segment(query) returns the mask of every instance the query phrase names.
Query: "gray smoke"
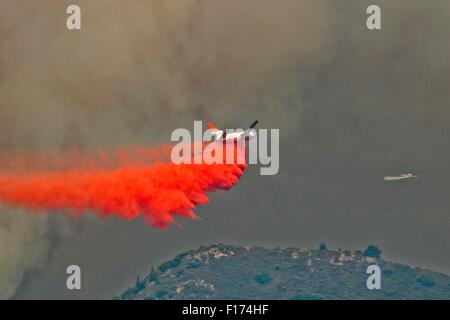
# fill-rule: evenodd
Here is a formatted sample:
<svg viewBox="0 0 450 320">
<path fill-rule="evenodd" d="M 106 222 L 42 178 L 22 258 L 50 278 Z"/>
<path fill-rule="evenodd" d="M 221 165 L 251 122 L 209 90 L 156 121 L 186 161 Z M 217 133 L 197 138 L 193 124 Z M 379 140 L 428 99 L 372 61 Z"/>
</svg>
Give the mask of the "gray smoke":
<svg viewBox="0 0 450 320">
<path fill-rule="evenodd" d="M 171 0 L 38 1 L 2 1 L 0 7 L 0 148 L 46 149 L 50 147 L 127 145 L 133 143 L 155 144 L 168 141 L 171 131 L 178 127 L 192 128 L 192 120 L 210 120 L 221 127 L 244 127 L 257 118 L 263 127 L 281 129 L 280 175 L 263 178 L 251 167 L 240 183 L 228 194 L 214 196 L 210 205 L 198 212 L 205 220 L 164 232 L 150 229 L 140 221 L 130 223 L 113 219 L 99 220 L 88 215 L 76 222 L 53 217 L 19 230 L 26 234 L 39 234 L 47 228 L 51 230 L 38 238 L 44 240 L 64 226 L 71 231 L 52 239 L 52 254 L 44 270 L 33 272 L 16 297 L 74 297 L 64 287 L 64 271 L 67 264 L 80 263 L 87 277 L 87 288 L 76 297 L 108 297 L 121 290 L 139 273 L 147 273 L 150 266 L 181 251 L 203 244 L 222 241 L 243 244 L 314 246 L 323 241 L 334 247 L 360 248 L 372 242 L 379 245 L 389 259 L 450 272 L 448 200 L 450 173 L 448 169 L 450 120 L 450 93 L 447 88 L 450 81 L 449 3 L 437 0 L 428 1 L 236 0 L 229 1 Z M 82 10 L 82 31 L 68 31 L 65 27 L 65 8 L 70 4 L 79 4 Z M 422 174 L 413 184 L 387 186 L 381 176 L 409 170 Z M 382 7 L 382 31 L 368 31 L 364 25 L 368 3 Z M 11 249 L 18 256 L 39 255 L 45 258 L 44 252 L 11 241 Z M 0 265 L 6 280 L 0 286 L 14 289 L 22 277 L 6 276 L 17 272 Z M 0 250 L 0 259 L 26 270 L 34 264 L 4 259 Z M 14 214 L 6 214 L 6 221 L 17 219 Z M 6 296 L 13 294 L 14 290 L 5 288 Z"/>
<path fill-rule="evenodd" d="M 0 266 L 1 270 L 0 277 L 0 299 L 8 298 L 14 295 L 17 287 L 23 278 L 26 272 L 41 265 L 47 254 L 49 247 L 49 242 L 47 236 L 47 216 L 32 216 L 21 211 L 0 207 Z"/>
</svg>

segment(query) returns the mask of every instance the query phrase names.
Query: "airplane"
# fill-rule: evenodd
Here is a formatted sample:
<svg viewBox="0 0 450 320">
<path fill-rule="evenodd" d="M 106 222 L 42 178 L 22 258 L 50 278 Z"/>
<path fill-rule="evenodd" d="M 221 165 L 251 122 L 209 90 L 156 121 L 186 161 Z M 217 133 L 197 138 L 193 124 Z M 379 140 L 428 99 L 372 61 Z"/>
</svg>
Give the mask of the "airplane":
<svg viewBox="0 0 450 320">
<path fill-rule="evenodd" d="M 386 181 L 395 181 L 419 177 L 419 175 L 415 175 L 411 173 L 403 173 L 399 175 L 401 176 L 385 176 L 384 179 Z"/>
<path fill-rule="evenodd" d="M 222 130 L 221 130 L 216 127 L 210 122 L 208 122 L 208 126 L 211 130 L 212 135 L 214 141 L 222 141 L 223 143 L 227 143 L 236 142 L 244 138 L 247 142 L 249 139 L 253 139 L 256 135 L 256 131 L 255 133 L 254 129 L 258 123 L 258 119 L 251 124 L 247 130 L 238 132 L 228 133 L 228 129 Z"/>
</svg>

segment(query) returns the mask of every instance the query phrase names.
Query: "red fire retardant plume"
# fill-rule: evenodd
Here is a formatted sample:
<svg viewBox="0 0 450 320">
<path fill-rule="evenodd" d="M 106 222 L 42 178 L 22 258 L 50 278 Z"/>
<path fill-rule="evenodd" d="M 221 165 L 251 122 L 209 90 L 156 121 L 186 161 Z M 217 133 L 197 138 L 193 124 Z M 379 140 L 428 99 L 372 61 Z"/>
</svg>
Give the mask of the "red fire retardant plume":
<svg viewBox="0 0 450 320">
<path fill-rule="evenodd" d="M 89 211 L 105 216 L 114 215 L 129 220 L 143 216 L 148 223 L 155 227 L 165 228 L 171 223 L 178 224 L 174 219 L 175 215 L 185 218 L 198 219 L 193 210 L 198 205 L 205 205 L 208 201 L 207 193 L 220 189 L 225 190 L 236 184 L 246 166 L 235 164 L 184 164 L 176 165 L 170 162 L 170 147 L 162 147 L 154 149 L 137 147 L 125 150 L 121 149 L 114 152 L 81 150 L 72 150 L 64 152 L 29 153 L 20 153 L 0 154 L 0 203 L 19 206 L 35 213 L 61 211 L 77 216 Z"/>
</svg>

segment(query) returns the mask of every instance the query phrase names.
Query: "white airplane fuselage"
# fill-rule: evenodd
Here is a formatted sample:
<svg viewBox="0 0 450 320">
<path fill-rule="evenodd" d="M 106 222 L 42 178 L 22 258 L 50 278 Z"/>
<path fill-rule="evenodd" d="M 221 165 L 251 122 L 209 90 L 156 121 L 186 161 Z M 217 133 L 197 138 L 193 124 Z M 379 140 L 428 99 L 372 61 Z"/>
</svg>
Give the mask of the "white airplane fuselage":
<svg viewBox="0 0 450 320">
<path fill-rule="evenodd" d="M 237 142 L 241 139 L 245 139 L 247 141 L 250 139 L 254 138 L 257 134 L 252 130 L 248 132 L 242 131 L 230 133 L 227 133 L 225 137 L 223 137 L 223 132 L 222 130 L 218 130 L 214 135 L 214 140 L 217 141 L 222 141 L 225 143 Z"/>
<path fill-rule="evenodd" d="M 228 132 L 228 129 L 224 130 L 220 130 L 210 123 L 207 124 L 212 131 L 213 140 L 216 141 L 226 143 L 236 143 L 242 139 L 245 139 L 245 141 L 252 139 L 256 136 L 256 132 L 254 129 L 258 122 L 259 121 L 254 121 L 247 130 L 238 129 L 236 130 L 232 130 L 232 132 Z"/>
<path fill-rule="evenodd" d="M 407 179 L 420 177 L 418 176 L 420 175 L 416 175 L 409 173 L 405 174 L 400 174 L 400 176 L 385 176 L 384 179 L 386 181 L 394 181 Z"/>
</svg>

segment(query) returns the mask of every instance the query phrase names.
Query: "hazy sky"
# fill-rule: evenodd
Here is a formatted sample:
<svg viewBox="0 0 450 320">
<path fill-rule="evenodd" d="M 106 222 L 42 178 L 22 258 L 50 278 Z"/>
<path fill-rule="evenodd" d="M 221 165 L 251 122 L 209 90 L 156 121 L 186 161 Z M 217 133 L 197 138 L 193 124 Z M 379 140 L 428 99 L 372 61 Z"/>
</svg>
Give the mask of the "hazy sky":
<svg viewBox="0 0 450 320">
<path fill-rule="evenodd" d="M 448 40 L 450 5 L 448 1 L 395 1 L 241 0 L 223 1 L 177 0 L 26 1 L 1 0 L 0 6 L 0 148 L 2 152 L 15 148 L 35 150 L 73 146 L 101 147 L 115 145 L 145 144 L 152 145 L 169 142 L 171 130 L 180 127 L 192 128 L 193 120 L 210 120 L 222 127 L 244 127 L 257 118 L 263 128 L 280 128 L 280 173 L 274 176 L 260 176 L 258 167 L 250 167 L 237 185 L 230 191 L 212 194 L 210 204 L 197 210 L 203 221 L 181 221 L 183 228 L 153 229 L 140 220 L 129 222 L 114 218 L 102 219 L 90 214 L 76 220 L 59 213 L 48 216 L 35 216 L 14 208 L 0 208 L 0 298 L 109 298 L 133 284 L 137 275 L 146 276 L 151 268 L 185 250 L 218 242 L 246 245 L 317 247 L 323 241 L 331 248 L 360 249 L 370 244 L 378 244 L 387 260 L 421 266 L 450 274 L 450 172 L 448 162 L 450 155 L 450 90 L 450 44 Z M 65 267 L 77 263 L 82 269 L 82 291 L 76 293 L 65 288 Z M 68 31 L 65 26 L 67 4 L 80 4 L 82 12 L 82 31 Z M 382 11 L 382 30 L 370 32 L 365 25 L 367 4 L 380 4 Z M 403 183 L 385 183 L 382 176 L 414 171 L 422 177 Z"/>
</svg>

